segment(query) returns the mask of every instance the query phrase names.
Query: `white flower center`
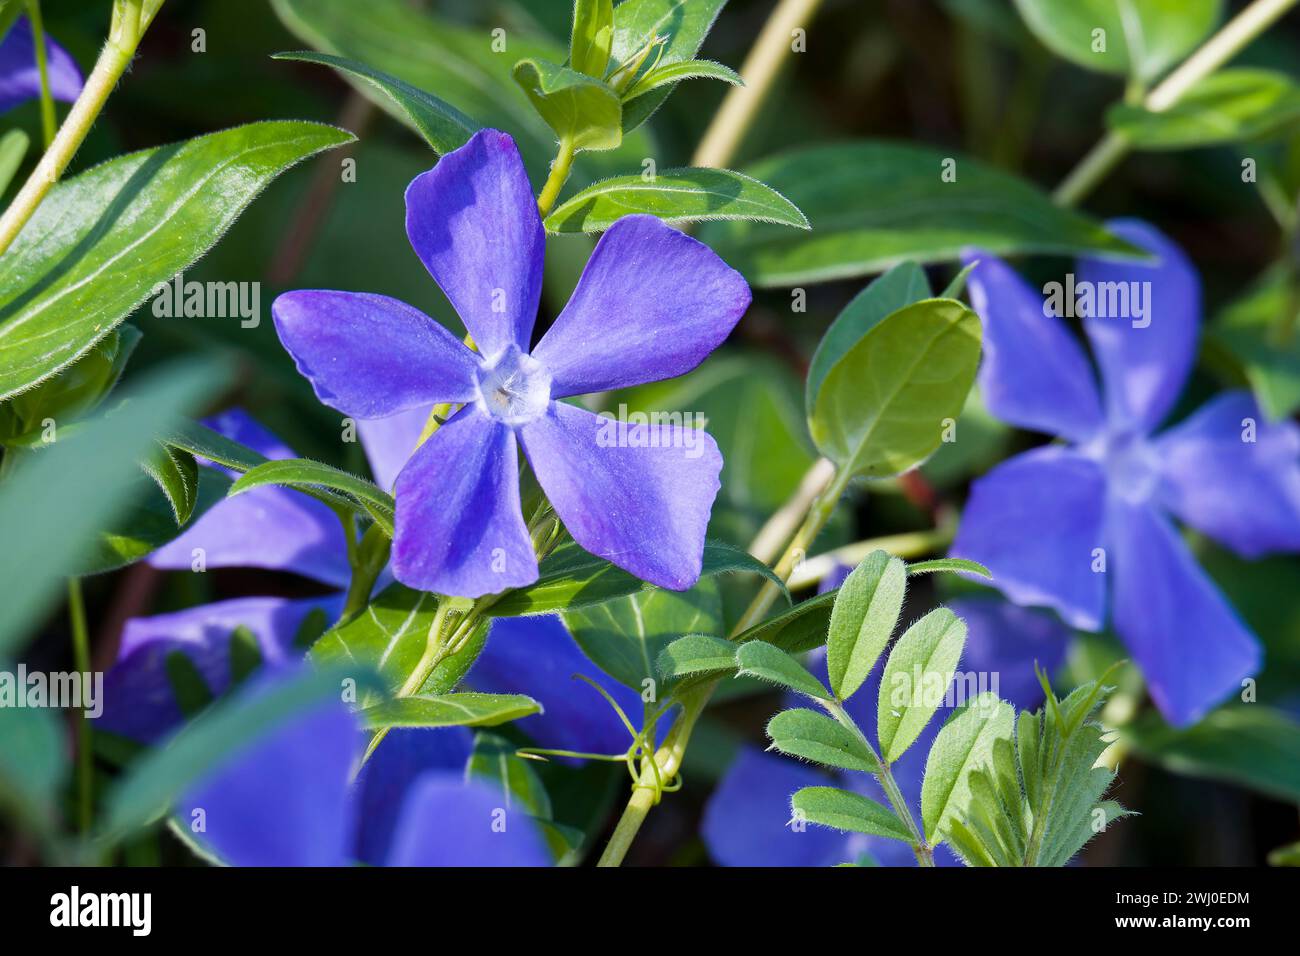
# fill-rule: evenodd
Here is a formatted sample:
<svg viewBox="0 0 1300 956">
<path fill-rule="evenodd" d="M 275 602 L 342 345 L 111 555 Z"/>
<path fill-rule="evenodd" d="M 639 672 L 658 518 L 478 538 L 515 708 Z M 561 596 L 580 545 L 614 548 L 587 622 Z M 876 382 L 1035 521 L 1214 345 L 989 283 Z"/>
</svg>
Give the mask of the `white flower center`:
<svg viewBox="0 0 1300 956">
<path fill-rule="evenodd" d="M 1150 443 L 1142 436 L 1121 433 L 1105 435 L 1084 450 L 1100 463 L 1106 474 L 1110 491 L 1122 499 L 1135 504 L 1148 501 L 1158 489 L 1161 479 L 1159 458 Z"/>
<path fill-rule="evenodd" d="M 481 365 L 477 375 L 482 405 L 493 418 L 507 425 L 520 426 L 544 416 L 550 400 L 551 376 L 537 360 L 512 345 Z"/>
</svg>

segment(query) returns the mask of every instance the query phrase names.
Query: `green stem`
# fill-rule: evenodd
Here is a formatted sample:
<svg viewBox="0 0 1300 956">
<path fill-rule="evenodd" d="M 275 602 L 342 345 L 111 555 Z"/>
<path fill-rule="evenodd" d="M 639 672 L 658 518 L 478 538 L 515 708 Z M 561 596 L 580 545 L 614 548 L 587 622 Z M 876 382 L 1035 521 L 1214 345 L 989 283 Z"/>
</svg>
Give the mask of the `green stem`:
<svg viewBox="0 0 1300 956">
<path fill-rule="evenodd" d="M 1256 0 L 1225 25 L 1153 90 L 1142 102 L 1144 109 L 1161 113 L 1175 106 L 1194 85 L 1209 76 L 1235 56 L 1300 0 Z M 1127 153 L 1131 145 L 1126 137 L 1110 132 L 1084 158 L 1055 191 L 1053 198 L 1061 206 L 1074 206 L 1089 194 Z"/>
<path fill-rule="evenodd" d="M 32 28 L 33 42 L 41 85 L 41 95 L 40 100 L 44 145 L 47 150 L 53 141 L 57 128 L 57 118 L 49 80 L 48 59 L 40 5 L 39 0 L 27 0 L 27 13 Z"/>
<path fill-rule="evenodd" d="M 544 218 L 553 207 L 570 173 L 575 154 L 575 147 L 571 138 L 565 137 L 560 142 L 556 158 L 552 164 L 549 176 L 540 193 L 537 202 L 540 215 Z"/>
<path fill-rule="evenodd" d="M 925 867 L 935 867 L 932 847 L 928 844 L 916 823 L 889 766 L 871 745 L 856 723 L 838 701 L 821 701 L 822 705 L 835 720 L 852 733 L 871 756 L 877 765 L 877 772 L 882 788 L 896 815 L 903 823 L 912 837 L 912 847 L 919 865 Z"/>
<path fill-rule="evenodd" d="M 69 164 L 85 139 L 115 86 L 131 62 L 143 33 L 161 5 L 162 0 L 115 0 L 109 37 L 79 96 L 47 149 L 24 185 L 0 219 L 0 255 L 7 251 Z"/>
<path fill-rule="evenodd" d="M 74 710 L 77 746 L 76 784 L 78 815 L 78 822 L 81 832 L 89 833 L 93 820 L 93 757 L 90 725 L 81 707 Z M 83 595 L 80 578 L 68 578 L 68 608 L 72 638 L 72 644 L 75 670 L 81 674 L 84 681 L 91 673 L 89 639 Z"/>
<path fill-rule="evenodd" d="M 338 623 L 346 623 L 361 613 L 368 604 L 374 585 L 387 562 L 391 551 L 391 542 L 378 524 L 370 524 L 359 545 L 349 547 L 349 559 L 352 569 L 347 595 Z M 349 529 L 349 534 L 355 533 Z"/>
</svg>

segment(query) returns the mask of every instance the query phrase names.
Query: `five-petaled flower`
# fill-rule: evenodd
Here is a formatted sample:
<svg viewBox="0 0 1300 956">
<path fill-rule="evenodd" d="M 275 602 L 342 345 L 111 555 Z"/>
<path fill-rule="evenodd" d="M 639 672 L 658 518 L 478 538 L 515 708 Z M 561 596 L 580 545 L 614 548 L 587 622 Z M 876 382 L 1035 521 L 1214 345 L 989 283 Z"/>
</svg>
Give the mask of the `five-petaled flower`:
<svg viewBox="0 0 1300 956">
<path fill-rule="evenodd" d="M 464 323 L 479 351 L 469 349 L 438 323 L 406 304 L 383 296 L 331 291 L 297 291 L 280 296 L 272 306 L 277 333 L 322 402 L 356 418 L 382 418 L 437 401 L 463 405 L 413 456 L 396 481 L 395 577 L 411 587 L 471 598 L 529 584 L 538 578 L 537 558 L 520 507 L 516 440 L 566 529 L 582 547 L 655 584 L 682 590 L 699 578 L 705 534 L 722 464 L 715 442 L 700 435 L 688 444 L 673 425 L 622 424 L 611 443 L 607 420 L 559 399 L 671 378 L 692 370 L 725 339 L 750 304 L 745 280 L 702 244 L 650 216 L 626 216 L 600 239 L 568 304 L 535 348 L 528 351 L 543 279 L 544 231 L 518 150 L 508 134 L 484 129 L 412 182 L 406 193 L 408 236 L 412 246 Z"/>
<path fill-rule="evenodd" d="M 26 101 L 40 96 L 42 88 L 31 24 L 26 17 L 20 17 L 0 43 L 0 112 L 4 112 Z M 83 82 L 81 73 L 72 57 L 63 48 L 47 37 L 47 73 L 52 99 L 68 102 L 74 101 L 80 94 Z"/>
<path fill-rule="evenodd" d="M 1167 719 L 1178 725 L 1193 723 L 1260 668 L 1260 645 L 1181 541 L 1167 512 L 1247 558 L 1300 549 L 1300 432 L 1292 422 L 1267 422 L 1249 392 L 1226 391 L 1160 435 L 1152 435 L 1174 406 L 1195 361 L 1201 308 L 1198 275 L 1179 248 L 1149 225 L 1123 220 L 1110 226 L 1115 233 L 1154 254 L 1155 263 L 1082 261 L 1078 286 L 1094 289 L 1119 289 L 1102 283 L 1150 283 L 1149 312 L 1139 323 L 1121 316 L 1086 315 L 1083 324 L 1099 366 L 1103 388 L 1100 396 L 1088 360 L 1075 339 L 1039 296 L 1002 262 L 982 254 L 970 278 L 971 300 L 983 319 L 985 352 L 979 383 L 991 413 L 1010 424 L 1059 436 L 1064 442 L 1017 455 L 974 483 L 952 552 L 987 564 L 998 587 L 1017 603 L 1050 606 L 1074 627 L 1098 631 L 1106 621 L 1108 580 L 1111 624 L 1141 667 L 1154 700 Z"/>
</svg>

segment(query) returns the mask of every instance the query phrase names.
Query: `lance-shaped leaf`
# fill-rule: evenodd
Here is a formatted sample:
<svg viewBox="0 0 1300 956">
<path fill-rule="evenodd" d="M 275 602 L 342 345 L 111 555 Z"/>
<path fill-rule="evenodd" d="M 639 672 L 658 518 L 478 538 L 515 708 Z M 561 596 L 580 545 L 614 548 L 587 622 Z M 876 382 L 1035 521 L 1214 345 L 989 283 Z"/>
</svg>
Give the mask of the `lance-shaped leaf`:
<svg viewBox="0 0 1300 956">
<path fill-rule="evenodd" d="M 493 616 L 522 616 L 587 606 L 656 587 L 573 544 L 563 545 L 541 562 L 538 579 L 534 584 L 507 593 L 489 608 L 487 613 Z M 738 548 L 717 541 L 706 541 L 702 558 L 701 578 L 734 573 L 757 573 L 778 585 L 788 600 L 788 592 L 780 578 L 766 565 Z"/>
<path fill-rule="evenodd" d="M 251 468 L 232 485 L 229 492 L 231 496 L 265 485 L 280 485 L 304 490 L 327 489 L 343 493 L 377 522 L 391 538 L 393 531 L 395 504 L 391 496 L 369 481 L 320 462 L 303 459 L 281 459 L 263 463 Z"/>
<path fill-rule="evenodd" d="M 904 563 L 881 550 L 870 553 L 848 576 L 839 590 L 831 615 L 827 644 L 828 677 L 835 694 L 840 700 L 848 700 L 863 683 L 888 643 L 898 620 L 906 590 L 907 574 Z"/>
<path fill-rule="evenodd" d="M 831 787 L 806 787 L 796 792 L 791 799 L 793 818 L 838 830 L 885 837 L 911 842 L 913 838 L 904 824 L 890 809 L 857 793 Z"/>
<path fill-rule="evenodd" d="M 616 7 L 614 13 L 614 38 L 611 54 L 614 63 L 625 63 L 647 44 L 658 38 L 663 38 L 663 48 L 657 59 L 657 68 L 693 60 L 713 25 L 726 0 L 626 0 Z M 673 86 L 668 84 L 626 103 L 623 119 L 625 131 L 631 131 L 646 121 L 672 93 Z"/>
<path fill-rule="evenodd" d="M 673 641 L 662 650 L 657 660 L 658 672 L 663 679 L 667 680 L 704 675 L 718 675 L 736 671 L 736 644 L 724 638 L 702 634 L 690 634 Z"/>
<path fill-rule="evenodd" d="M 890 763 L 898 759 L 916 739 L 943 702 L 965 644 L 966 625 L 946 608 L 937 608 L 913 624 L 897 642 L 887 661 L 881 682 L 877 710 L 878 738 L 883 759 Z"/>
<path fill-rule="evenodd" d="M 787 287 L 879 273 L 909 259 L 922 264 L 957 261 L 971 246 L 999 255 L 1030 253 L 1144 257 L 1144 253 L 1079 213 L 1059 208 L 1038 187 L 973 159 L 918 146 L 880 141 L 862 141 L 801 148 L 757 162 L 743 171 L 775 189 L 804 211 L 813 228 L 806 234 L 762 223 L 734 222 L 707 224 L 698 236 L 757 287 Z"/>
<path fill-rule="evenodd" d="M 304 122 L 262 122 L 120 157 L 56 185 L 0 261 L 0 348 L 7 358 L 0 368 L 0 401 L 39 383 L 78 359 L 108 334 L 154 290 L 204 254 L 259 192 L 279 174 L 310 155 L 354 139 L 350 133 L 328 126 Z"/>
<path fill-rule="evenodd" d="M 414 672 L 424 653 L 438 602 L 433 595 L 414 591 L 399 584 L 392 584 L 373 599 L 365 611 L 353 619 L 326 632 L 311 648 L 310 657 L 316 664 L 364 674 L 378 673 L 388 694 L 359 694 L 357 702 L 362 709 L 377 705 L 402 688 Z M 471 634 L 464 647 L 437 664 L 418 692 L 424 695 L 441 695 L 450 692 L 461 680 L 477 658 L 488 630 L 481 625 Z"/>
<path fill-rule="evenodd" d="M 173 513 L 176 525 L 181 526 L 188 522 L 196 506 L 199 476 L 197 464 L 192 454 L 159 442 L 141 462 L 141 467 L 163 493 Z"/>
<path fill-rule="evenodd" d="M 569 65 L 575 70 L 597 79 L 603 79 L 608 67 L 613 39 L 614 19 L 613 0 L 575 0 L 571 37 Z"/>
<path fill-rule="evenodd" d="M 945 431 L 960 415 L 974 380 L 980 357 L 981 325 L 976 313 L 955 300 L 928 299 L 903 308 L 879 322 L 829 369 L 818 393 L 809 423 L 812 436 L 822 453 L 853 474 L 875 477 L 897 474 L 920 463 L 941 446 Z"/>
<path fill-rule="evenodd" d="M 417 131 L 437 154 L 442 155 L 461 147 L 480 128 L 479 124 L 445 101 L 398 78 L 361 62 L 330 54 L 307 51 L 296 51 L 275 54 L 273 59 L 313 63 L 331 67 L 360 80 L 370 89 L 380 94 L 377 98 L 381 106 L 397 118 L 406 122 Z"/>
<path fill-rule="evenodd" d="M 924 574 L 948 572 L 974 574 L 990 579 L 993 575 L 988 568 L 978 562 L 969 559 L 953 558 L 943 558 L 917 562 L 907 564 L 908 576 L 915 576 Z"/>
<path fill-rule="evenodd" d="M 851 731 L 830 717 L 808 709 L 798 708 L 779 712 L 768 723 L 767 732 L 774 748 L 787 755 L 809 760 L 833 768 L 871 773 L 879 772 L 879 764 L 867 745 Z"/>
<path fill-rule="evenodd" d="M 1014 709 L 991 692 L 986 692 L 955 713 L 938 733 L 927 757 L 921 795 L 921 812 L 924 832 L 928 841 L 934 843 L 945 830 L 947 823 L 958 815 L 970 798 L 970 774 L 991 759 L 994 742 L 999 739 L 1011 741 L 1015 718 Z"/>
<path fill-rule="evenodd" d="M 1300 121 L 1300 87 L 1285 74 L 1259 69 L 1222 70 L 1198 82 L 1175 105 L 1156 113 L 1137 105 L 1119 104 L 1107 112 L 1107 124 L 1137 149 L 1158 150 L 1183 149 L 1249 140 L 1285 132 Z"/>
<path fill-rule="evenodd" d="M 537 111 L 561 140 L 570 142 L 579 150 L 605 150 L 619 147 L 622 137 L 622 107 L 618 95 L 606 84 L 576 71 L 539 59 L 525 59 L 516 63 L 513 75 Z"/>
<path fill-rule="evenodd" d="M 639 175 L 614 177 L 589 186 L 556 208 L 543 222 L 549 232 L 602 232 L 623 216 L 638 213 L 652 215 L 673 223 L 728 219 L 746 219 L 777 223 L 803 229 L 808 229 L 807 220 L 795 206 L 778 193 L 757 180 L 728 170 L 692 168 L 662 170 L 649 179 Z"/>
<path fill-rule="evenodd" d="M 643 74 L 624 95 L 625 103 L 662 87 L 672 85 L 683 80 L 699 78 L 713 79 L 737 86 L 744 86 L 743 79 L 736 72 L 726 65 L 710 60 L 690 60 L 658 66 Z"/>
<path fill-rule="evenodd" d="M 830 700 L 830 695 L 822 684 L 797 661 L 787 653 L 772 645 L 761 641 L 751 641 L 741 645 L 735 654 L 739 669 L 738 676 L 752 676 L 819 700 Z"/>
<path fill-rule="evenodd" d="M 493 726 L 542 712 L 542 704 L 526 695 L 463 692 L 428 696 L 421 695 L 394 699 L 365 709 L 361 715 L 367 726 L 372 729 L 391 727 L 415 727 L 432 728 L 454 726 Z"/>
</svg>

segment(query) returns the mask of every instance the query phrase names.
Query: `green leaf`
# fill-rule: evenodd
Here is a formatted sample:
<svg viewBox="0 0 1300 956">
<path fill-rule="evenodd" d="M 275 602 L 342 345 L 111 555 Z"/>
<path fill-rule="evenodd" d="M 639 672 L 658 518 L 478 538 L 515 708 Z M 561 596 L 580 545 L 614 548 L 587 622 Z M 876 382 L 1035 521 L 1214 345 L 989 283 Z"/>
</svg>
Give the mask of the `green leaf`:
<svg viewBox="0 0 1300 956">
<path fill-rule="evenodd" d="M 168 444 L 220 465 L 242 472 L 247 472 L 268 461 L 265 456 L 197 422 L 185 421 L 164 432 L 163 440 Z"/>
<path fill-rule="evenodd" d="M 465 769 L 466 777 L 495 785 L 501 792 L 505 800 L 505 810 L 514 809 L 516 804 L 524 809 L 529 815 L 542 819 L 550 819 L 552 815 L 552 804 L 542 781 L 531 762 L 517 756 L 517 745 L 496 733 L 480 730 L 475 736 L 471 755 Z"/>
<path fill-rule="evenodd" d="M 1224 707 L 1209 714 L 1194 726 L 1182 730 L 1166 726 L 1154 713 L 1123 729 L 1122 736 L 1144 757 L 1175 773 L 1227 782 L 1292 803 L 1300 803 L 1300 724 L 1282 711 L 1256 703 L 1242 706 Z"/>
<path fill-rule="evenodd" d="M 912 625 L 896 643 L 885 666 L 877 705 L 877 727 L 881 753 L 886 762 L 891 763 L 898 759 L 916 739 L 943 702 L 965 644 L 966 625 L 946 608 L 937 608 Z"/>
<path fill-rule="evenodd" d="M 69 765 L 65 732 L 52 710 L 35 708 L 0 706 L 0 808 L 16 815 L 19 821 L 37 833 L 53 832 L 59 816 L 59 796 L 68 775 Z M 6 677 L 13 679 L 13 673 L 6 663 Z"/>
<path fill-rule="evenodd" d="M 1214 343 L 1225 348 L 1235 357 L 1266 415 L 1274 421 L 1290 417 L 1300 406 L 1300 334 L 1282 335 L 1281 329 L 1300 329 L 1300 295 L 1287 268 L 1279 267 L 1268 272 L 1242 296 L 1227 306 L 1210 327 L 1209 336 Z"/>
<path fill-rule="evenodd" d="M 192 454 L 174 448 L 160 442 L 141 462 L 141 467 L 163 493 L 171 509 L 178 528 L 186 524 L 193 514 L 197 502 L 199 477 L 197 464 Z"/>
<path fill-rule="evenodd" d="M 100 842 L 112 845 L 158 818 L 202 776 L 245 747 L 307 711 L 338 698 L 341 676 L 336 670 L 307 670 L 252 694 L 241 693 L 220 702 L 180 730 L 166 746 L 149 752 L 108 794 L 104 820 L 98 836 Z"/>
<path fill-rule="evenodd" d="M 972 573 L 991 579 L 992 575 L 988 568 L 977 562 L 968 559 L 954 558 L 943 558 L 911 563 L 907 565 L 908 576 L 913 576 L 930 573 L 952 572 L 957 573 Z"/>
<path fill-rule="evenodd" d="M 761 183 L 741 174 L 727 170 L 695 168 L 666 169 L 648 180 L 641 175 L 618 176 L 593 184 L 560 205 L 545 220 L 546 229 L 551 233 L 602 232 L 624 215 L 650 214 L 672 223 L 712 220 L 744 219 L 778 223 L 803 229 L 808 228 L 807 220 L 795 206 L 778 193 Z"/>
<path fill-rule="evenodd" d="M 693 60 L 726 0 L 626 0 L 614 9 L 614 36 L 611 56 L 614 63 L 623 63 L 656 37 L 666 38 L 657 68 Z M 674 86 L 662 86 L 642 96 L 638 96 L 627 103 L 624 110 L 623 121 L 625 132 L 634 130 L 648 119 L 671 94 Z"/>
<path fill-rule="evenodd" d="M 820 700 L 829 700 L 831 696 L 823 685 L 796 660 L 785 652 L 774 646 L 761 641 L 751 641 L 741 645 L 736 653 L 736 661 L 739 669 L 738 676 L 752 676 Z"/>
<path fill-rule="evenodd" d="M 539 59 L 524 59 L 515 64 L 513 76 L 537 111 L 561 140 L 570 140 L 578 150 L 607 150 L 619 147 L 622 137 L 622 106 L 618 95 L 605 83 L 570 69 Z"/>
<path fill-rule="evenodd" d="M 613 0 L 576 0 L 571 35 L 569 64 L 575 70 L 597 79 L 603 79 L 608 68 L 613 37 L 614 21 Z"/>
<path fill-rule="evenodd" d="M 940 730 L 927 756 L 921 794 L 921 816 L 927 841 L 933 844 L 944 832 L 948 823 L 957 816 L 970 798 L 970 774 L 991 759 L 994 741 L 998 739 L 1012 740 L 1015 714 L 1011 705 L 999 700 L 995 694 L 987 691 L 956 712 Z"/>
<path fill-rule="evenodd" d="M 791 803 L 795 818 L 841 831 L 854 832 L 896 839 L 911 843 L 913 838 L 906 827 L 890 809 L 859 794 L 837 788 L 817 786 L 802 788 L 793 795 Z"/>
<path fill-rule="evenodd" d="M 1161 112 L 1153 112 L 1136 105 L 1118 104 L 1108 111 L 1106 118 L 1109 128 L 1125 137 L 1134 148 L 1150 150 L 1175 150 L 1257 139 L 1280 133 L 1300 122 L 1300 87 L 1284 74 L 1258 69 L 1223 70 L 1199 81 L 1176 104 Z"/>
<path fill-rule="evenodd" d="M 809 760 L 833 768 L 877 774 L 879 766 L 870 749 L 853 733 L 835 720 L 825 715 L 808 709 L 797 708 L 779 712 L 767 724 L 767 733 L 775 749 L 787 755 Z"/>
<path fill-rule="evenodd" d="M 818 345 L 810 365 L 806 385 L 805 404 L 807 416 L 811 417 L 818 394 L 828 372 L 864 335 L 889 315 L 909 305 L 932 297 L 931 287 L 923 269 L 914 262 L 907 261 L 897 265 L 871 282 L 849 302 L 826 331 Z"/>
<path fill-rule="evenodd" d="M 326 632 L 311 648 L 310 657 L 319 666 L 355 671 L 358 677 L 370 673 L 378 673 L 388 694 L 359 695 L 357 702 L 362 709 L 377 705 L 398 692 L 414 672 L 425 650 L 429 631 L 438 605 L 434 595 L 414 591 L 399 584 L 392 584 L 372 600 L 364 612 L 353 619 Z M 480 626 L 461 650 L 443 660 L 432 672 L 418 692 L 425 696 L 436 696 L 448 693 L 459 683 L 480 654 L 487 631 L 486 626 Z"/>
<path fill-rule="evenodd" d="M 208 363 L 187 362 L 170 366 L 141 381 L 115 413 L 88 421 L 77 433 L 27 457 L 0 488 L 0 525 L 10 546 L 0 549 L 0 580 L 4 581 L 6 599 L 0 602 L 0 654 L 14 646 L 45 609 L 50 598 L 64 586 L 63 577 L 75 571 L 92 547 L 94 534 L 128 503 L 139 474 L 137 461 L 148 452 L 157 434 L 170 427 L 179 410 L 197 405 L 217 385 L 217 368 Z"/>
<path fill-rule="evenodd" d="M 303 459 L 284 459 L 265 462 L 253 467 L 233 483 L 228 494 L 232 496 L 266 485 L 281 485 L 303 490 L 327 489 L 341 492 L 380 525 L 390 538 L 393 533 L 395 504 L 391 496 L 369 481 L 320 462 Z"/>
<path fill-rule="evenodd" d="M 973 159 L 918 146 L 878 141 L 860 141 L 796 149 L 758 162 L 743 171 L 784 195 L 809 217 L 811 232 L 796 232 L 763 223 L 711 223 L 700 230 L 699 237 L 757 287 L 788 287 L 879 273 L 909 259 L 922 264 L 957 261 L 965 250 L 975 246 L 997 256 L 1031 253 L 1141 257 L 1145 254 L 1079 213 L 1059 208 L 1038 187 Z M 955 173 L 956 181 L 944 182 L 947 167 Z"/>
<path fill-rule="evenodd" d="M 104 338 L 155 289 L 203 255 L 263 188 L 292 165 L 320 151 L 353 140 L 352 134 L 329 126 L 304 122 L 261 122 L 123 156 L 55 185 L 0 263 L 0 346 L 7 358 L 0 370 L 0 401 L 32 387 L 66 367 Z"/>
<path fill-rule="evenodd" d="M 542 705 L 532 698 L 522 695 L 463 692 L 431 696 L 414 696 L 393 699 L 364 710 L 361 715 L 368 728 L 407 727 L 432 728 L 454 726 L 494 726 L 534 714 L 542 713 Z"/>
<path fill-rule="evenodd" d="M 665 680 L 709 674 L 720 674 L 736 670 L 736 644 L 724 638 L 701 634 L 690 634 L 677 639 L 663 648 L 657 659 L 658 674 Z"/>
<path fill-rule="evenodd" d="M 276 53 L 272 59 L 313 63 L 335 68 L 345 75 L 357 78 L 368 88 L 382 94 L 378 99 L 380 105 L 395 117 L 411 126 L 437 154 L 442 155 L 461 147 L 480 128 L 479 124 L 443 100 L 396 77 L 360 62 L 331 54 L 308 51 Z"/>
<path fill-rule="evenodd" d="M 957 421 L 973 383 L 980 358 L 981 324 L 976 313 L 955 300 L 930 299 L 903 308 L 879 322 L 829 369 L 817 397 L 809 425 L 813 438 L 823 453 L 852 474 L 876 477 L 898 474 L 920 463 L 941 446 L 946 420 Z"/>
<path fill-rule="evenodd" d="M 723 629 L 722 604 L 715 581 L 705 580 L 689 591 L 677 592 L 656 588 L 598 604 L 562 610 L 561 617 L 574 639 L 592 661 L 612 677 L 639 693 L 646 689 L 646 680 L 655 681 L 659 678 L 656 662 L 663 650 L 682 634 L 720 633 Z"/>
<path fill-rule="evenodd" d="M 907 573 L 904 563 L 883 551 L 875 551 L 868 555 L 848 576 L 839 590 L 831 615 L 827 643 L 828 677 L 837 698 L 846 701 L 860 688 L 888 643 L 897 624 L 906 591 Z"/>
<path fill-rule="evenodd" d="M 818 647 L 826 643 L 828 628 L 838 594 L 838 590 L 807 599 L 787 610 L 743 632 L 735 638 L 736 644 L 759 639 L 790 653 L 798 653 Z"/>
<path fill-rule="evenodd" d="M 659 88 L 688 79 L 700 78 L 717 80 L 736 86 L 743 86 L 744 82 L 740 75 L 726 65 L 714 61 L 697 59 L 658 66 L 645 73 L 624 95 L 625 103 Z"/>
<path fill-rule="evenodd" d="M 558 548 L 540 564 L 539 578 L 534 584 L 509 592 L 487 610 L 491 616 L 509 616 L 530 615 L 583 607 L 656 587 L 585 551 L 573 543 Z M 788 599 L 784 583 L 764 564 L 738 548 L 715 541 L 705 541 L 701 578 L 722 574 L 746 572 L 760 574 L 780 587 Z"/>
<path fill-rule="evenodd" d="M 20 166 L 28 148 L 30 141 L 28 135 L 22 130 L 14 129 L 6 132 L 0 139 L 0 196 L 4 193 Z"/>
<path fill-rule="evenodd" d="M 1300 842 L 1279 847 L 1270 852 L 1268 856 L 1268 862 L 1270 866 L 1281 867 L 1300 867 Z"/>
<path fill-rule="evenodd" d="M 164 659 L 164 671 L 175 702 L 180 712 L 187 720 L 196 716 L 212 704 L 215 698 L 206 680 L 189 655 L 179 650 L 172 650 L 167 653 Z"/>
<path fill-rule="evenodd" d="M 1129 74 L 1148 83 L 1184 57 L 1210 32 L 1221 16 L 1222 0 L 1038 0 L 1014 0 L 1024 21 L 1037 38 L 1054 53 L 1087 69 L 1114 74 Z"/>
</svg>

